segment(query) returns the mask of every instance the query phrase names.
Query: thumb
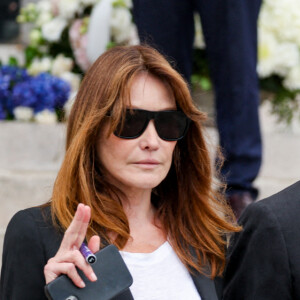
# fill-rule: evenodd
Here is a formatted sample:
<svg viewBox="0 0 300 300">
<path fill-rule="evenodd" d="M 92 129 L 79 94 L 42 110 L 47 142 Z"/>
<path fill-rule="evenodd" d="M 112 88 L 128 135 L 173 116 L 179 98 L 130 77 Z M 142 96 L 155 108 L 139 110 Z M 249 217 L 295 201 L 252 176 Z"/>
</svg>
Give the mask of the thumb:
<svg viewBox="0 0 300 300">
<path fill-rule="evenodd" d="M 91 237 L 88 243 L 88 248 L 94 253 L 99 251 L 100 249 L 100 237 L 96 235 L 95 235 Z"/>
</svg>

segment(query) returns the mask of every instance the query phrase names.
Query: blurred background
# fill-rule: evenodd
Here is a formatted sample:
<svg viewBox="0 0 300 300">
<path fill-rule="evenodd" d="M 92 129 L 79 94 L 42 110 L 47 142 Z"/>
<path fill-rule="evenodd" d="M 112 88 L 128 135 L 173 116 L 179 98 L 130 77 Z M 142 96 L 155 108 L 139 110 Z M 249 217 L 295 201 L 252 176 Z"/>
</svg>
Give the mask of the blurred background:
<svg viewBox="0 0 300 300">
<path fill-rule="evenodd" d="M 91 64 L 105 49 L 118 45 L 139 44 L 135 25 L 132 16 L 132 3 L 128 0 L 105 1 L 89 0 L 50 0 L 34 1 L 0 0 L 0 59 L 1 63 L 0 82 L 0 255 L 6 226 L 14 213 L 21 209 L 43 203 L 50 199 L 52 186 L 64 155 L 65 122 L 84 73 Z M 260 118 L 263 140 L 263 164 L 255 185 L 260 190 L 259 199 L 268 197 L 300 179 L 300 4 L 299 0 L 263 1 L 258 26 L 259 44 L 258 49 L 259 61 L 257 70 L 260 78 L 261 95 Z M 206 130 L 207 136 L 212 145 L 212 159 L 218 140 L 218 135 L 215 125 L 213 90 L 209 74 L 199 16 L 195 15 L 195 23 L 196 33 L 192 82 L 193 97 L 197 106 L 208 114 Z"/>
</svg>

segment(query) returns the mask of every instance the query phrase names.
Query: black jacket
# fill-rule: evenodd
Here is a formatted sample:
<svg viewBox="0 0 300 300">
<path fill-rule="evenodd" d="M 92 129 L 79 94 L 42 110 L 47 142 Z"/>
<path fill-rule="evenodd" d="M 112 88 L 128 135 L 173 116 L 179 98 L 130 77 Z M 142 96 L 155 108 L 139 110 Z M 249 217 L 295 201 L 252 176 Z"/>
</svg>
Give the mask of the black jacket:
<svg viewBox="0 0 300 300">
<path fill-rule="evenodd" d="M 250 205 L 240 219 L 240 223 L 244 226 L 244 230 L 235 237 L 230 253 L 229 262 L 225 273 L 224 284 L 224 300 L 279 300 L 300 299 L 300 181 L 286 189 L 266 199 Z"/>
<path fill-rule="evenodd" d="M 0 291 L 0 299 L 5 300 L 42 300 L 46 299 L 44 292 L 45 281 L 43 271 L 44 267 L 49 259 L 55 255 L 61 242 L 63 234 L 56 230 L 51 221 L 50 208 L 43 209 L 36 207 L 18 212 L 12 219 L 9 224 L 5 235 L 1 276 Z M 220 299 L 221 285 L 219 279 L 213 281 L 198 273 L 192 276 L 196 287 L 203 300 L 216 300 Z M 113 300 L 128 300 L 133 299 L 129 290 Z"/>
</svg>

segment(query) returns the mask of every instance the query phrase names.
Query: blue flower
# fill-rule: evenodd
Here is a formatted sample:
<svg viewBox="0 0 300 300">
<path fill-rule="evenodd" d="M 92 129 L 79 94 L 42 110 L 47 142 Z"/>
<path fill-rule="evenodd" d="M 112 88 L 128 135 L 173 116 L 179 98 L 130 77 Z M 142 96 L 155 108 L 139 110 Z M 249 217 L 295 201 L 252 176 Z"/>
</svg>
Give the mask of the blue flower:
<svg viewBox="0 0 300 300">
<path fill-rule="evenodd" d="M 31 77 L 28 74 L 26 69 L 24 69 L 14 66 L 5 65 L 0 67 L 0 77 L 6 77 L 8 81 L 9 79 L 10 85 L 12 85 L 16 83 L 25 81 L 29 79 Z"/>
<path fill-rule="evenodd" d="M 70 91 L 70 87 L 68 83 L 47 73 L 42 73 L 37 76 L 31 78 L 27 81 L 22 83 L 16 84 L 13 89 L 12 96 L 12 100 L 14 107 L 19 106 L 24 106 L 29 107 L 33 109 L 35 113 L 39 112 L 45 109 L 53 111 L 58 108 L 62 108 L 64 104 L 68 99 Z"/>
<path fill-rule="evenodd" d="M 25 69 L 20 68 L 13 66 L 0 66 L 0 119 L 4 119 L 9 116 L 13 116 L 13 111 L 15 107 L 22 106 L 29 107 L 33 109 L 35 113 L 39 112 L 46 109 L 53 111 L 57 109 L 62 109 L 70 94 L 70 86 L 67 82 L 48 73 L 42 73 L 35 77 L 30 76 Z"/>
<path fill-rule="evenodd" d="M 0 96 L 1 116 L 2 118 L 6 118 L 8 114 L 12 115 L 14 107 L 15 107 L 13 103 L 12 102 L 12 89 L 15 85 L 16 84 L 20 82 L 26 81 L 31 78 L 28 74 L 26 70 L 15 66 L 9 66 L 5 65 L 0 67 Z"/>
<path fill-rule="evenodd" d="M 1 120 L 6 118 L 6 115 L 5 108 L 7 105 L 7 100 L 8 100 L 10 95 L 9 84 L 9 78 L 6 76 L 0 76 L 0 118 Z"/>
<path fill-rule="evenodd" d="M 15 107 L 22 106 L 34 108 L 35 107 L 37 100 L 38 102 L 37 96 L 32 87 L 31 83 L 32 79 L 30 79 L 30 80 L 16 84 L 13 89 L 12 92 L 11 101 L 12 107 Z"/>
<path fill-rule="evenodd" d="M 58 108 L 63 108 L 63 107 L 67 100 L 68 100 L 71 89 L 70 88 L 70 84 L 63 80 L 53 77 L 53 84 L 52 86 L 54 91 L 56 95 L 55 106 Z"/>
<path fill-rule="evenodd" d="M 0 103 L 0 120 L 5 120 L 6 118 L 6 114 L 3 107 L 2 107 Z"/>
</svg>

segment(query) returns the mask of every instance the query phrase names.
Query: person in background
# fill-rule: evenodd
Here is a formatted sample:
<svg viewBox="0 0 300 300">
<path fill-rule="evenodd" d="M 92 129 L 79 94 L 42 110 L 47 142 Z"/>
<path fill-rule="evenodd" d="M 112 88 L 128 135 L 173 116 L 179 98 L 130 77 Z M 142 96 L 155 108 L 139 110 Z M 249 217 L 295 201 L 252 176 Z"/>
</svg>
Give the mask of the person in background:
<svg viewBox="0 0 300 300">
<path fill-rule="evenodd" d="M 227 237 L 241 229 L 235 223 L 233 214 L 221 193 L 213 188 L 213 170 L 210 163 L 210 153 L 203 135 L 204 114 L 194 106 L 188 87 L 183 79 L 157 51 L 147 46 L 114 47 L 99 57 L 86 74 L 82 82 L 68 121 L 65 157 L 55 182 L 51 201 L 45 205 L 20 211 L 10 221 L 5 235 L 0 290 L 1 300 L 44 300 L 44 286 L 62 274 L 67 274 L 76 286 L 83 288 L 83 283 L 75 268 L 80 268 L 92 282 L 98 279 L 79 251 L 82 242 L 87 239 L 89 248 L 94 252 L 110 243 L 118 247 L 133 278 L 133 284 L 129 290 L 114 299 L 120 300 L 137 299 L 209 299 L 214 300 L 221 299 L 220 277 L 225 267 Z"/>
<path fill-rule="evenodd" d="M 300 180 L 294 184 L 280 192 L 266 199 L 250 205 L 245 211 L 238 222 L 243 226 L 243 230 L 235 236 L 229 251 L 229 261 L 226 270 L 224 280 L 224 300 L 296 300 L 300 299 L 300 186 Z"/>
<path fill-rule="evenodd" d="M 1 0 L 0 5 L 0 42 L 3 43 L 11 42 L 18 37 L 19 31 L 19 26 L 17 22 L 16 23 L 16 18 L 19 12 L 20 1 L 18 0 Z"/>
<path fill-rule="evenodd" d="M 221 171 L 227 182 L 227 199 L 238 218 L 246 206 L 253 202 L 257 198 L 258 190 L 253 186 L 253 182 L 257 176 L 261 165 L 262 155 L 262 146 L 258 112 L 259 98 L 258 77 L 256 72 L 257 56 L 257 20 L 261 3 L 261 0 L 208 0 L 187 0 L 183 1 L 169 0 L 133 0 L 133 9 L 134 19 L 137 26 L 141 42 L 154 46 L 172 61 L 174 61 L 178 71 L 189 81 L 192 73 L 192 69 L 194 34 L 194 13 L 198 12 L 201 18 L 206 47 L 215 93 L 216 121 L 221 145 L 226 159 Z"/>
</svg>

